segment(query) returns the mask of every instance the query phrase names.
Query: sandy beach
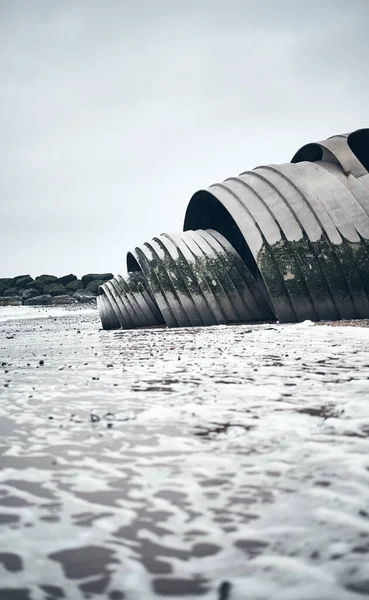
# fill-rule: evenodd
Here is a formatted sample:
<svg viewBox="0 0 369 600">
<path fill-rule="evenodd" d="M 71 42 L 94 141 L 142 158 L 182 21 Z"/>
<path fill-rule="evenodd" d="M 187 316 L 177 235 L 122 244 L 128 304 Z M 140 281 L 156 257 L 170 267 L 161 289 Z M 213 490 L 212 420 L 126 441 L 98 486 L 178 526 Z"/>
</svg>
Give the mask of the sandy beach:
<svg viewBox="0 0 369 600">
<path fill-rule="evenodd" d="M 246 325 L 174 330 L 164 329 L 103 332 L 96 308 L 0 308 L 0 600 L 28 600 L 100 598 L 138 600 L 162 597 L 242 600 L 269 599 L 349 600 L 369 595 L 369 415 L 369 330 L 364 327 L 316 325 L 310 322 L 293 325 Z"/>
</svg>

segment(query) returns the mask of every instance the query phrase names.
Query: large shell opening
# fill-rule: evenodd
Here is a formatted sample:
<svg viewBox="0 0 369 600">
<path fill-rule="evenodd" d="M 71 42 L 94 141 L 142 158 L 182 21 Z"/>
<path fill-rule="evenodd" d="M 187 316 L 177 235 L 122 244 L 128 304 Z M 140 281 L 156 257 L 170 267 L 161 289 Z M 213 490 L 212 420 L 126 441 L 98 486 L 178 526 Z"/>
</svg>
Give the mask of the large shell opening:
<svg viewBox="0 0 369 600">
<path fill-rule="evenodd" d="M 187 208 L 184 224 L 184 231 L 202 229 L 212 229 L 223 235 L 233 247 L 243 260 L 255 279 L 261 279 L 258 267 L 245 239 L 235 221 L 227 210 L 218 199 L 209 192 L 205 190 L 200 190 L 193 195 Z"/>
<path fill-rule="evenodd" d="M 361 129 L 354 132 L 349 135 L 347 142 L 351 150 L 369 173 L 369 129 L 367 128 L 365 129 Z"/>
</svg>

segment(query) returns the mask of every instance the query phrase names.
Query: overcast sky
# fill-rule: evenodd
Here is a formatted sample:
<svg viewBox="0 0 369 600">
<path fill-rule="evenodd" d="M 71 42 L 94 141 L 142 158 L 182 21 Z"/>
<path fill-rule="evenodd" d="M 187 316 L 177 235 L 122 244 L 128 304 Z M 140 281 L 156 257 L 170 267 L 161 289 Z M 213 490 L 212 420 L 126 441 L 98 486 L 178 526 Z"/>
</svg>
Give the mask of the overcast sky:
<svg viewBox="0 0 369 600">
<path fill-rule="evenodd" d="M 108 271 L 124 273 L 126 251 L 164 231 L 181 231 L 187 202 L 196 190 L 262 163 L 288 162 L 300 145 L 335 134 L 369 126 L 369 0 L 0 0 L 0 277 L 43 273 L 62 274 Z"/>
</svg>

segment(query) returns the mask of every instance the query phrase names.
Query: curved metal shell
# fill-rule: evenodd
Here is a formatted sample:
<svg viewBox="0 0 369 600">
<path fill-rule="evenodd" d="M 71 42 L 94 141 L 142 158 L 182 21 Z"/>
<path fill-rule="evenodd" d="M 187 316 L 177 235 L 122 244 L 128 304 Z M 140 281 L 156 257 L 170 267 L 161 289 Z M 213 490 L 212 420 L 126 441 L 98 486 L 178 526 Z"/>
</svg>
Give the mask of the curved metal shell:
<svg viewBox="0 0 369 600">
<path fill-rule="evenodd" d="M 346 175 L 351 174 L 356 177 L 360 177 L 367 174 L 368 172 L 351 148 L 348 139 L 352 134 L 344 134 L 333 136 L 323 141 L 307 144 L 300 149 L 294 156 L 291 162 L 296 163 L 306 161 L 313 162 L 320 160 L 338 163 Z"/>
<path fill-rule="evenodd" d="M 255 320 L 269 320 L 275 318 L 268 304 L 247 267 L 227 240 L 216 232 L 208 231 L 189 231 L 179 234 L 163 234 L 137 248 L 133 254 L 146 279 L 167 326 L 171 327 L 208 325 Z"/>
<path fill-rule="evenodd" d="M 128 276 L 115 278 L 101 286 L 98 304 L 104 328 L 134 328 L 165 324 L 171 328 L 274 319 L 275 314 L 280 321 L 325 320 L 369 318 L 369 128 L 303 146 L 288 164 L 260 166 L 195 193 L 187 208 L 183 234 L 163 234 L 140 246 L 127 255 Z"/>
<path fill-rule="evenodd" d="M 127 329 L 142 327 L 158 326 L 165 323 L 154 299 L 147 288 L 147 283 L 145 278 L 142 273 L 129 273 L 124 279 L 120 276 L 101 285 L 99 289 L 99 295 L 97 298 L 98 307 L 103 329 L 116 329 L 120 328 Z"/>
<path fill-rule="evenodd" d="M 114 312 L 111 308 L 110 303 L 108 299 L 105 295 L 101 295 L 97 297 L 97 305 L 103 329 L 116 329 L 120 327 L 120 324 Z"/>
<path fill-rule="evenodd" d="M 183 327 L 254 321 L 275 320 L 275 317 L 262 290 L 238 254 L 225 238 L 216 231 L 189 231 L 179 234 L 163 234 L 137 248 L 129 257 L 128 264 L 139 270 L 130 273 L 124 278 L 120 276 L 100 286 L 98 304 L 103 328 L 121 327 L 125 329 L 158 325 L 164 323 L 169 327 Z"/>
<path fill-rule="evenodd" d="M 239 252 L 252 272 L 263 279 L 276 314 L 280 321 L 288 321 L 365 318 L 369 318 L 369 256 L 368 251 L 369 231 L 367 171 L 348 146 L 346 137 L 339 136 L 320 144 L 331 154 L 310 155 L 303 149 L 295 155 L 293 164 L 263 166 L 212 186 L 207 190 L 201 190 L 192 197 L 186 212 L 184 230 L 211 227 L 222 233 Z"/>
</svg>

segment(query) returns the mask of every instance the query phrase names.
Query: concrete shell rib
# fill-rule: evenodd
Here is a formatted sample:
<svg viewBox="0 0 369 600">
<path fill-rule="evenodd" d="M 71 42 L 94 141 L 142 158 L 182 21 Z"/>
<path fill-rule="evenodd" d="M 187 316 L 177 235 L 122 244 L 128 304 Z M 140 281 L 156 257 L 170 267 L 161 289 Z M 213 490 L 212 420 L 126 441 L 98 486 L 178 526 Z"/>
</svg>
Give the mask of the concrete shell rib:
<svg viewBox="0 0 369 600">
<path fill-rule="evenodd" d="M 327 320 L 369 318 L 369 177 L 365 162 L 364 142 L 369 156 L 369 130 L 360 130 L 360 161 L 351 149 L 350 139 L 359 133 L 347 134 L 303 147 L 294 157 L 292 163 L 262 166 L 195 193 L 188 206 L 183 230 L 212 227 L 224 235 L 238 251 L 257 279 L 264 282 L 274 311 L 280 321 Z"/>
<path fill-rule="evenodd" d="M 275 320 L 275 316 L 257 283 L 245 264 L 228 241 L 218 231 L 186 231 L 179 234 L 163 234 L 136 248 L 132 255 L 140 271 L 131 272 L 124 278 L 119 276 L 101 286 L 98 300 L 103 329 L 121 328 L 126 329 L 163 325 L 170 327 L 186 327 L 255 321 Z"/>
<path fill-rule="evenodd" d="M 289 164 L 260 166 L 199 191 L 192 196 L 187 208 L 183 233 L 159 235 L 127 255 L 127 276 L 117 277 L 101 286 L 98 304 L 103 329 L 148 327 L 153 326 L 186 327 L 271 320 L 286 322 L 369 318 L 369 129 L 361 129 L 302 146 Z"/>
</svg>

